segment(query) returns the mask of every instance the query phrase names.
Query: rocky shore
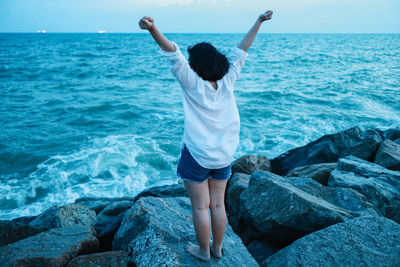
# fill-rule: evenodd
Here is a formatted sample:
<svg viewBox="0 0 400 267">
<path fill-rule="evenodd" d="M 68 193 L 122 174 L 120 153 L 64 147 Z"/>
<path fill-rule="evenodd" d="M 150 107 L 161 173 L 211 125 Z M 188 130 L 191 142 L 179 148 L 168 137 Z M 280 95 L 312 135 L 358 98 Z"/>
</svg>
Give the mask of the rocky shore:
<svg viewBox="0 0 400 267">
<path fill-rule="evenodd" d="M 79 198 L 72 204 L 53 207 L 36 216 L 18 218 L 7 221 L 0 221 L 0 257 L 2 266 L 400 266 L 400 128 L 384 130 L 376 129 L 361 130 L 357 126 L 344 131 L 324 136 L 304 146 L 293 149 L 270 160 L 262 155 L 246 155 L 236 160 L 232 167 L 232 175 L 228 182 L 225 199 L 228 221 L 223 245 L 224 255 L 219 259 L 212 257 L 209 263 L 199 261 L 184 251 L 187 241 L 197 242 L 192 222 L 190 201 L 181 182 L 177 184 L 150 188 L 133 197 L 113 198 Z"/>
</svg>

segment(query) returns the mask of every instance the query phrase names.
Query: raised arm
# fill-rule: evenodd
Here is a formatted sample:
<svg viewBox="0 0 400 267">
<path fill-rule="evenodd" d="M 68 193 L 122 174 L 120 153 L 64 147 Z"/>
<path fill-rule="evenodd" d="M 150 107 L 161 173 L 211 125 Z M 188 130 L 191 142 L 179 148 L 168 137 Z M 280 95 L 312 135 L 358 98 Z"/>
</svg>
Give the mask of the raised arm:
<svg viewBox="0 0 400 267">
<path fill-rule="evenodd" d="M 141 29 L 145 30 L 147 29 L 149 31 L 153 38 L 158 44 L 162 50 L 169 52 L 175 52 L 175 48 L 173 44 L 159 31 L 154 22 L 154 18 L 144 16 L 139 22 L 139 25 Z"/>
<path fill-rule="evenodd" d="M 257 19 L 255 23 L 245 36 L 243 38 L 237 47 L 247 52 L 248 49 L 251 45 L 257 34 L 262 23 L 267 20 L 271 19 L 273 12 L 270 10 L 269 10 L 264 13 L 260 15 Z"/>
</svg>

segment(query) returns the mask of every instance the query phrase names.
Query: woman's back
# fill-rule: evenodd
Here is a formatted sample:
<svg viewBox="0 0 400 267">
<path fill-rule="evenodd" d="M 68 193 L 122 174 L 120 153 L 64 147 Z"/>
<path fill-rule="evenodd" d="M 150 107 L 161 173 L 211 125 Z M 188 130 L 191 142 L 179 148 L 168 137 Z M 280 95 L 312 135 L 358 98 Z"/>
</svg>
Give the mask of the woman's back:
<svg viewBox="0 0 400 267">
<path fill-rule="evenodd" d="M 184 130 L 182 141 L 188 148 L 198 163 L 204 167 L 212 169 L 226 167 L 231 161 L 239 143 L 240 123 L 240 119 L 233 92 L 234 90 L 234 84 L 239 75 L 248 53 L 239 48 L 234 48 L 229 58 L 230 63 L 227 70 L 222 78 L 216 81 L 217 89 L 215 89 L 209 81 L 205 80 L 201 77 L 193 70 L 175 42 L 172 42 L 176 49 L 174 52 L 158 51 L 169 59 L 171 66 L 171 71 L 177 79 L 181 86 L 183 94 L 184 120 L 185 121 Z"/>
</svg>

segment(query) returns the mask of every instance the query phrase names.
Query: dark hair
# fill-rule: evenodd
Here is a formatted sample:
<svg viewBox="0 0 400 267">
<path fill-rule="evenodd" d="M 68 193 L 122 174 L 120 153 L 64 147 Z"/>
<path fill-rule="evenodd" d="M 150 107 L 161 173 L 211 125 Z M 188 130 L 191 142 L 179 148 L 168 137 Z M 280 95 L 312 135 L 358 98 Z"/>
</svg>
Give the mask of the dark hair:
<svg viewBox="0 0 400 267">
<path fill-rule="evenodd" d="M 188 47 L 189 61 L 190 66 L 202 79 L 206 80 L 215 81 L 219 80 L 228 72 L 229 68 L 229 63 L 227 57 L 223 54 L 218 51 L 214 46 L 206 42 L 202 42 L 190 47 Z"/>
</svg>

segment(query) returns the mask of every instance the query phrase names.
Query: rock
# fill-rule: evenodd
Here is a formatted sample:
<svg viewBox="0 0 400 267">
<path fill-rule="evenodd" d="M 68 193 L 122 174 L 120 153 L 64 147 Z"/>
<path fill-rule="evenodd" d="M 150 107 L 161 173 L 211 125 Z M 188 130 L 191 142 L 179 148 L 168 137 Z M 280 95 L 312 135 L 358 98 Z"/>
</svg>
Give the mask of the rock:
<svg viewBox="0 0 400 267">
<path fill-rule="evenodd" d="M 256 171 L 251 175 L 248 188 L 241 193 L 240 198 L 240 221 L 244 220 L 245 224 L 257 231 L 260 235 L 253 237 L 257 239 L 261 236 L 265 239 L 271 239 L 282 245 L 286 245 L 303 236 L 309 233 L 366 213 L 370 213 L 377 214 L 374 206 L 367 202 L 365 197 L 353 190 L 345 189 L 332 190 L 331 188 L 325 187 L 310 178 L 298 178 L 294 177 L 286 178 L 264 171 Z"/>
<path fill-rule="evenodd" d="M 41 229 L 47 229 L 77 225 L 82 225 L 93 229 L 96 221 L 96 213 L 82 205 L 78 204 L 69 204 L 64 206 L 54 206 L 48 209 L 41 214 L 37 216 L 34 220 L 29 223 L 30 226 Z"/>
<path fill-rule="evenodd" d="M 399 223 L 400 223 L 400 172 L 389 170 L 381 166 L 358 158 L 353 156 L 346 156 L 348 157 L 339 159 L 336 169 L 331 172 L 331 175 L 328 181 L 328 186 L 333 187 L 340 187 L 351 188 L 366 196 L 367 200 L 371 203 L 376 206 L 379 211 L 385 216 Z"/>
<path fill-rule="evenodd" d="M 97 237 L 99 240 L 100 246 L 99 251 L 105 251 L 112 250 L 112 241 L 114 236 L 117 231 L 124 216 L 126 211 L 131 208 L 134 203 L 135 202 L 126 200 L 124 201 L 119 201 L 112 203 L 103 209 L 97 216 L 97 221 L 95 227 L 97 233 Z"/>
<path fill-rule="evenodd" d="M 121 250 L 128 251 L 128 263 L 138 266 L 211 266 L 217 265 L 220 266 L 259 266 L 247 250 L 240 239 L 233 231 L 229 224 L 226 224 L 226 229 L 223 244 L 224 252 L 224 256 L 219 259 L 212 257 L 209 262 L 202 262 L 185 251 L 185 247 L 189 241 L 197 244 L 194 228 L 192 221 L 192 213 L 190 200 L 186 197 L 180 197 L 162 198 L 149 196 L 138 199 L 129 211 L 125 216 L 118 231 L 114 237 L 113 246 L 113 250 Z"/>
<path fill-rule="evenodd" d="M 330 175 L 330 172 L 336 167 L 336 163 L 321 163 L 319 164 L 308 165 L 304 166 L 298 167 L 288 172 L 286 176 L 299 177 L 308 177 L 320 183 L 321 184 L 326 186 Z"/>
<path fill-rule="evenodd" d="M 261 241 L 258 240 L 251 242 L 247 247 L 248 250 L 259 264 L 260 264 L 266 259 L 281 249 L 281 248 L 276 247 L 271 245 L 264 241 Z"/>
<path fill-rule="evenodd" d="M 381 135 L 378 130 L 367 130 L 363 131 L 358 127 L 354 127 L 343 131 L 332 134 L 322 136 L 322 137 L 304 146 L 292 149 L 271 160 L 271 164 L 272 172 L 281 175 L 286 175 L 291 170 L 297 167 L 314 164 L 336 162 L 340 157 L 344 157 L 348 155 L 353 155 L 363 159 L 372 161 L 375 155 L 377 149 L 382 139 Z"/>
<path fill-rule="evenodd" d="M 375 157 L 374 163 L 378 164 L 386 168 L 393 170 L 400 170 L 400 145 L 395 142 L 390 140 L 391 139 L 386 139 L 388 140 L 385 140 L 380 144 L 379 148 Z"/>
<path fill-rule="evenodd" d="M 127 200 L 128 201 L 134 201 L 134 197 L 119 197 L 115 198 L 99 197 L 83 197 L 75 200 L 75 204 L 80 204 L 96 212 L 96 214 L 100 213 L 104 208 L 114 202 Z"/>
<path fill-rule="evenodd" d="M 335 187 L 335 188 L 323 186 L 310 178 L 306 178 L 290 177 L 287 182 L 296 187 L 314 196 L 325 200 L 333 204 L 346 210 L 351 214 L 355 216 L 359 216 L 367 214 L 378 215 L 382 215 L 378 209 L 374 205 L 370 203 L 364 195 L 353 189 L 349 188 Z"/>
<path fill-rule="evenodd" d="M 27 225 L 28 224 L 38 216 L 36 215 L 34 216 L 25 216 L 12 219 L 11 221 L 20 223 L 24 225 Z"/>
<path fill-rule="evenodd" d="M 12 243 L 30 236 L 35 235 L 41 232 L 42 230 L 23 224 L 19 222 L 15 221 L 0 220 L 0 247 Z"/>
<path fill-rule="evenodd" d="M 256 170 L 261 170 L 270 171 L 271 169 L 270 163 L 268 158 L 266 156 L 256 155 L 245 155 L 235 160 L 232 164 L 231 171 L 232 169 L 232 175 L 237 172 L 239 173 L 250 174 L 252 173 Z"/>
<path fill-rule="evenodd" d="M 2 266 L 65 266 L 67 262 L 78 255 L 95 252 L 98 246 L 98 241 L 92 234 L 92 232 L 86 227 L 79 225 L 59 228 L 55 228 L 2 247 L 0 247 L 0 257 L 2 260 Z"/>
<path fill-rule="evenodd" d="M 73 259 L 68 263 L 67 267 L 102 267 L 100 266 L 109 267 L 120 267 L 127 266 L 127 256 L 125 251 L 106 251 L 108 252 L 90 254 L 79 256 Z"/>
<path fill-rule="evenodd" d="M 400 139 L 400 126 L 396 126 L 398 127 L 388 129 L 383 132 L 383 137 L 384 139 L 388 139 L 393 141 L 397 139 Z"/>
<path fill-rule="evenodd" d="M 228 220 L 233 229 L 235 233 L 239 233 L 239 217 L 240 203 L 239 198 L 241 193 L 248 187 L 250 176 L 242 173 L 235 173 L 230 180 L 229 185 L 226 190 L 226 198 L 225 203 Z"/>
<path fill-rule="evenodd" d="M 147 189 L 138 194 L 134 199 L 134 201 L 135 201 L 141 197 L 149 196 L 162 197 L 174 197 L 183 196 L 188 197 L 186 190 L 182 182 L 177 184 L 167 185 L 155 186 Z"/>
<path fill-rule="evenodd" d="M 400 266 L 400 225 L 390 220 L 383 217 L 365 215 L 345 222 L 339 223 L 315 232 L 295 241 L 291 244 L 268 258 L 261 266 L 275 267 L 276 266 L 307 266 L 311 267 L 328 266 L 380 266 L 385 267 Z"/>
</svg>

